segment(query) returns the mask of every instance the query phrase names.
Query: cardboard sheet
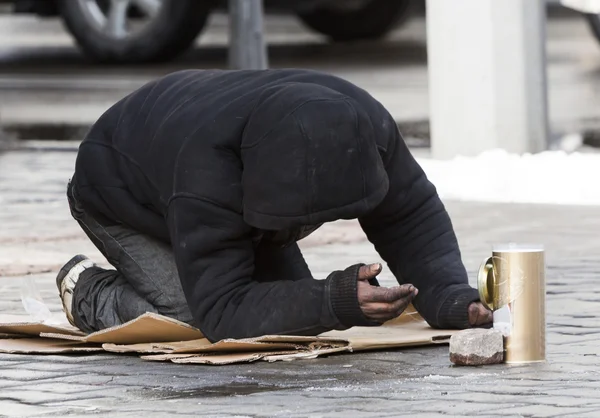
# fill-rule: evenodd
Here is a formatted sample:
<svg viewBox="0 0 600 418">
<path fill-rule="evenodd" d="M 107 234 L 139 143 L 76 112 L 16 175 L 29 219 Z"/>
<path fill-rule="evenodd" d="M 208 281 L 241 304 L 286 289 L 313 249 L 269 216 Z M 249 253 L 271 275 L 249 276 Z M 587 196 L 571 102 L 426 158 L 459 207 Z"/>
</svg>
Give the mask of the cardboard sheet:
<svg viewBox="0 0 600 418">
<path fill-rule="evenodd" d="M 17 339 L 11 338 L 0 340 L 0 353 L 21 354 L 54 354 L 69 353 L 92 352 L 103 352 L 101 345 L 95 344 L 75 343 L 60 339 L 36 338 L 19 338 Z"/>
<path fill-rule="evenodd" d="M 123 345 L 111 344 L 103 344 L 104 349 L 109 352 L 124 353 L 131 352 L 172 354 L 195 353 L 218 352 L 256 352 L 280 350 L 311 350 L 330 347 L 347 346 L 348 342 L 342 339 L 335 339 L 308 337 L 272 336 L 258 337 L 260 338 L 242 339 L 236 340 L 232 339 L 228 339 L 213 343 L 206 339 L 202 339 L 169 343 L 147 343 Z"/>
<path fill-rule="evenodd" d="M 147 313 L 122 325 L 113 327 L 87 335 L 76 335 L 59 332 L 50 332 L 44 331 L 39 334 L 41 337 L 63 339 L 82 342 L 109 343 L 120 344 L 133 344 L 159 342 L 169 342 L 190 340 L 203 338 L 203 334 L 197 329 L 187 324 L 164 316 L 152 313 Z"/>
<path fill-rule="evenodd" d="M 0 333 L 0 339 L 5 338 L 25 338 L 26 336 L 27 335 L 18 334 Z"/>
<path fill-rule="evenodd" d="M 44 323 L 33 321 L 27 316 L 23 315 L 10 315 L 2 314 L 0 317 L 0 334 L 12 334 L 38 336 L 42 333 L 58 333 L 66 335 L 77 335 L 82 336 L 86 334 L 70 325 L 66 319 L 57 323 Z"/>
<path fill-rule="evenodd" d="M 132 352 L 154 354 L 142 356 L 142 359 L 154 361 L 171 361 L 175 363 L 214 364 L 226 364 L 257 361 L 263 359 L 269 361 L 284 360 L 311 357 L 332 353 L 352 350 L 348 341 L 343 339 L 322 337 L 284 336 L 264 336 L 262 337 L 236 340 L 228 339 L 213 343 L 205 339 L 165 343 L 137 344 L 128 345 L 104 344 L 103 347 L 106 351 L 118 353 L 128 353 Z"/>
<path fill-rule="evenodd" d="M 221 365 L 250 362 L 261 360 L 272 362 L 279 361 L 289 361 L 303 359 L 313 359 L 324 355 L 351 351 L 349 345 L 344 346 L 306 351 L 291 350 L 287 351 L 246 352 L 228 353 L 212 353 L 207 355 L 199 354 L 168 354 L 141 356 L 142 359 L 152 361 L 168 361 L 179 364 L 200 364 Z"/>
<path fill-rule="evenodd" d="M 448 343 L 451 335 L 457 331 L 433 329 L 419 316 L 409 321 L 401 317 L 397 320 L 391 321 L 380 327 L 356 327 L 343 331 L 332 331 L 320 335 L 320 337 L 329 337 L 345 339 L 350 343 L 353 351 L 377 350 L 393 348 L 410 347 L 446 343 Z"/>
<path fill-rule="evenodd" d="M 410 306 L 401 317 L 380 327 L 357 327 L 342 331 L 332 331 L 316 337 L 267 335 L 262 337 L 236 340 L 229 339 L 212 343 L 205 338 L 199 330 L 186 324 L 157 314 L 147 313 L 125 324 L 87 335 L 69 325 L 58 326 L 20 320 L 15 323 L 14 318 L 0 317 L 0 352 L 5 353 L 53 354 L 102 351 L 114 353 L 140 353 L 142 359 L 150 361 L 168 361 L 176 363 L 221 365 L 262 360 L 267 361 L 284 361 L 313 358 L 334 353 L 385 349 L 446 343 L 454 331 L 432 329 Z"/>
</svg>

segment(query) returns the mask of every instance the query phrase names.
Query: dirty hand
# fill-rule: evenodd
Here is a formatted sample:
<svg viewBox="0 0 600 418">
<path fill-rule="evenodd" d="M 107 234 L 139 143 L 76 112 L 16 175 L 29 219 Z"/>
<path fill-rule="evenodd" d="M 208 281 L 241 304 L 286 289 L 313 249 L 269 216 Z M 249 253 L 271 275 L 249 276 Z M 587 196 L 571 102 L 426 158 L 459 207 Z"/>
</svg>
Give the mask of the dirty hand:
<svg viewBox="0 0 600 418">
<path fill-rule="evenodd" d="M 474 302 L 469 305 L 468 310 L 469 324 L 472 326 L 480 326 L 490 324 L 493 322 L 493 317 L 492 312 L 488 309 L 480 302 Z"/>
<path fill-rule="evenodd" d="M 407 284 L 389 288 L 373 286 L 368 283 L 368 280 L 374 278 L 381 272 L 382 268 L 380 263 L 361 266 L 359 270 L 357 287 L 358 299 L 360 307 L 365 316 L 374 321 L 383 322 L 396 318 L 402 313 L 411 302 L 414 297 L 418 294 L 418 290 L 411 284 Z"/>
</svg>

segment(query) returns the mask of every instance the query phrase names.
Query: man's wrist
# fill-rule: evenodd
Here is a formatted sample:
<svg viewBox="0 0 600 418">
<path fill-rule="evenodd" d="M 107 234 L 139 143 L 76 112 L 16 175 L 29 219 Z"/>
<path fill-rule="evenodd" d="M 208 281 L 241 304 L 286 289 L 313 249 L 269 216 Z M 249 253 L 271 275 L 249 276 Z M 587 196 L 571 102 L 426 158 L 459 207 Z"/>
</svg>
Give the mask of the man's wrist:
<svg viewBox="0 0 600 418">
<path fill-rule="evenodd" d="M 481 301 L 477 290 L 468 285 L 464 285 L 457 289 L 452 290 L 440 307 L 437 320 L 440 328 L 459 329 L 463 329 L 470 328 L 468 309 L 471 303 Z"/>
<path fill-rule="evenodd" d="M 330 274 L 327 279 L 329 282 L 329 296 L 333 311 L 339 321 L 344 327 L 361 326 L 371 326 L 379 324 L 367 318 L 362 311 L 358 299 L 358 271 L 363 264 L 358 264 L 348 268 L 343 271 L 336 271 Z"/>
</svg>

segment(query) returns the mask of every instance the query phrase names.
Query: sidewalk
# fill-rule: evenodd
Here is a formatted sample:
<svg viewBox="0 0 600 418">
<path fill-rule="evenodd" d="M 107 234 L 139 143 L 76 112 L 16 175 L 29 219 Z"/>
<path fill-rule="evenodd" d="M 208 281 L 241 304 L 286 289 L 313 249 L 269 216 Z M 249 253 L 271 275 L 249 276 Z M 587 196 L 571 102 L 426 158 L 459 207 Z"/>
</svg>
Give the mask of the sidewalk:
<svg viewBox="0 0 600 418">
<path fill-rule="evenodd" d="M 471 278 L 493 243 L 510 241 L 543 243 L 547 250 L 548 363 L 531 366 L 494 366 L 482 368 L 459 368 L 450 366 L 447 346 L 347 355 L 285 363 L 256 363 L 221 367 L 181 365 L 144 362 L 137 357 L 100 355 L 82 356 L 42 356 L 0 355 L 0 416 L 36 416 L 40 415 L 161 417 L 166 416 L 313 416 L 318 417 L 351 416 L 395 417 L 400 416 L 549 416 L 600 417 L 598 344 L 600 304 L 597 281 L 600 270 L 600 218 L 597 207 L 577 207 L 447 202 Z M 44 152 L 29 150 L 0 154 L 0 312 L 14 312 L 20 308 L 19 287 L 25 275 L 35 280 L 47 304 L 55 311 L 61 309 L 53 281 L 57 268 L 75 253 L 85 253 L 100 262 L 99 254 L 86 240 L 68 213 L 63 193 L 76 157 L 71 143 Z M 305 256 L 317 278 L 359 261 L 372 262 L 379 258 L 353 221 L 326 226 L 303 244 Z M 391 284 L 393 280 L 387 272 L 381 282 Z"/>
</svg>

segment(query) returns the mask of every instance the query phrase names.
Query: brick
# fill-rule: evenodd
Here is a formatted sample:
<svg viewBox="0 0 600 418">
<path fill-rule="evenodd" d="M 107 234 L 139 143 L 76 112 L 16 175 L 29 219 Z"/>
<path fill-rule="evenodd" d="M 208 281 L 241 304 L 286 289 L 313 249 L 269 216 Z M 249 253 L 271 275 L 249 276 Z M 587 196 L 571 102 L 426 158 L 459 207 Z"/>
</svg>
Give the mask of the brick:
<svg viewBox="0 0 600 418">
<path fill-rule="evenodd" d="M 500 331 L 489 329 L 466 329 L 451 336 L 450 343 L 450 359 L 455 365 L 472 366 L 495 364 L 502 363 L 504 356 L 504 352 L 503 337 Z"/>
</svg>

